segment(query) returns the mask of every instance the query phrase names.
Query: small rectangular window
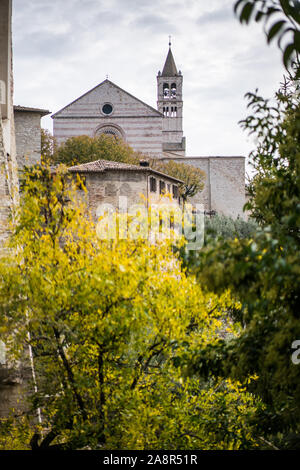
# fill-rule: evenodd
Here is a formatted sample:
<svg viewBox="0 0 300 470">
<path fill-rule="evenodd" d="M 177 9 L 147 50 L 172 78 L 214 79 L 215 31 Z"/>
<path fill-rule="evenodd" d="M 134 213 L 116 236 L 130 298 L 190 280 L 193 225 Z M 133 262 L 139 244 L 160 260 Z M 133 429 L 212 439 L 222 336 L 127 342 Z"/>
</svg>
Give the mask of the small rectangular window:
<svg viewBox="0 0 300 470">
<path fill-rule="evenodd" d="M 179 195 L 178 188 L 177 186 L 173 185 L 173 198 L 176 199 L 177 199 Z"/>
<path fill-rule="evenodd" d="M 165 189 L 166 185 L 164 181 L 160 180 L 159 189 L 160 194 L 164 194 L 165 193 Z"/>
<path fill-rule="evenodd" d="M 156 178 L 152 177 L 150 177 L 150 192 L 156 192 L 157 188 L 157 182 Z"/>
</svg>

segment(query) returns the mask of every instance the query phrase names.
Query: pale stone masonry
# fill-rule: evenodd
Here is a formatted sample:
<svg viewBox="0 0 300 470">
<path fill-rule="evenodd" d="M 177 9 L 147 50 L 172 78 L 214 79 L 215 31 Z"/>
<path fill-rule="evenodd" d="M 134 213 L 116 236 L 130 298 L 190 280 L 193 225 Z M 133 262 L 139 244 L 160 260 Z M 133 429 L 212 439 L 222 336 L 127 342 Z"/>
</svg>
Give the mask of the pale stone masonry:
<svg viewBox="0 0 300 470">
<path fill-rule="evenodd" d="M 183 135 L 183 111 L 182 88 L 183 78 L 181 72 L 177 70 L 171 49 L 171 44 L 169 44 L 169 51 L 162 72 L 158 71 L 157 82 L 157 110 L 140 100 L 107 79 L 57 112 L 52 115 L 53 121 L 54 136 L 59 144 L 71 137 L 81 135 L 95 136 L 104 133 L 114 135 L 123 139 L 136 151 L 141 152 L 150 157 L 158 158 L 165 152 L 175 152 L 177 156 L 185 156 L 185 139 Z"/>
<path fill-rule="evenodd" d="M 173 160 L 179 163 L 184 163 L 192 165 L 204 171 L 206 175 L 204 189 L 192 198 L 190 202 L 203 204 L 206 211 L 216 211 L 217 213 L 226 215 L 235 218 L 239 217 L 246 218 L 243 208 L 246 202 L 245 193 L 245 158 L 241 156 L 200 156 L 199 157 L 171 158 L 162 158 L 163 161 Z"/>
<path fill-rule="evenodd" d="M 164 66 L 162 72 L 158 71 L 157 82 L 157 102 L 158 110 L 162 113 L 164 117 L 162 121 L 163 130 L 162 134 L 163 144 L 163 152 L 174 152 L 178 155 L 185 156 L 185 137 L 183 137 L 183 101 L 182 97 L 183 89 L 183 77 L 180 70 L 178 73 L 171 49 L 171 44 L 169 41 L 169 49 L 166 61 Z"/>
<path fill-rule="evenodd" d="M 67 106 L 53 115 L 54 136 L 59 144 L 72 136 L 83 135 L 95 136 L 103 133 L 116 136 L 122 138 L 137 151 L 153 157 L 159 157 L 162 152 L 162 114 L 153 108 L 134 97 L 113 83 L 109 80 L 106 80 Z"/>
<path fill-rule="evenodd" d="M 204 156 L 194 157 L 186 156 L 186 142 L 183 133 L 183 74 L 177 69 L 171 48 L 170 42 L 166 60 L 162 71 L 157 73 L 157 110 L 149 106 L 120 88 L 110 81 L 106 80 L 53 115 L 54 135 L 59 144 L 73 136 L 84 135 L 95 136 L 105 133 L 124 139 L 135 151 L 139 151 L 152 158 L 157 158 L 165 161 L 172 160 L 181 163 L 186 163 L 204 170 L 206 177 L 205 190 L 193 197 L 193 202 L 203 203 L 206 211 L 215 211 L 221 214 L 234 217 L 246 217 L 242 210 L 245 203 L 245 158 L 241 156 Z"/>
<path fill-rule="evenodd" d="M 14 123 L 13 98 L 12 44 L 11 33 L 11 23 L 12 7 L 11 0 L 1 0 L 0 3 L 0 256 L 3 255 L 3 244 L 10 234 L 9 223 L 14 214 L 14 210 L 18 202 L 18 180 L 16 156 L 15 128 Z M 21 367 L 12 369 L 4 360 L 3 342 L 1 344 L 0 373 L 0 418 L 7 415 L 10 407 L 18 407 L 18 400 L 21 399 L 24 392 L 22 389 L 22 377 L 25 372 Z"/>
<path fill-rule="evenodd" d="M 40 162 L 41 156 L 41 118 L 51 113 L 47 110 L 21 106 L 14 106 L 15 133 L 16 135 L 17 162 L 20 170 L 24 165 L 31 166 Z"/>
<path fill-rule="evenodd" d="M 11 16 L 12 12 L 11 0 L 1 0 L 0 3 L 0 244 L 9 236 L 9 221 L 14 213 L 14 209 L 18 202 L 18 178 L 17 173 L 16 150 L 15 132 L 13 106 L 13 83 L 12 60 Z"/>
<path fill-rule="evenodd" d="M 145 206 L 162 203 L 178 206 L 180 205 L 179 189 L 178 188 L 182 181 L 152 169 L 146 163 L 141 162 L 141 166 L 103 160 L 96 161 L 74 166 L 68 169 L 70 173 L 80 175 L 83 179 L 87 190 L 86 197 L 82 191 L 83 196 L 93 217 L 97 220 L 97 209 L 102 204 L 110 204 L 114 209 L 119 209 L 119 196 L 125 196 L 128 210 L 129 208 L 141 204 Z M 167 193 L 171 197 L 164 197 Z"/>
</svg>

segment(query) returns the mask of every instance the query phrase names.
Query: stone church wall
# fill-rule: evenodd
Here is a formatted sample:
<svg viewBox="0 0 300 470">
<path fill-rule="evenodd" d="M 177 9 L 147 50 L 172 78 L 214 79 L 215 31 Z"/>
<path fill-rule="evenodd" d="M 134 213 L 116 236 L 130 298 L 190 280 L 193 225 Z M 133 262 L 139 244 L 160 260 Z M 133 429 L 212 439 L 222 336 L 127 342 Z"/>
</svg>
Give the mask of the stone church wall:
<svg viewBox="0 0 300 470">
<path fill-rule="evenodd" d="M 84 134 L 92 137 L 103 131 L 100 129 L 104 126 L 116 126 L 117 132 L 120 132 L 125 141 L 136 150 L 154 157 L 158 157 L 162 152 L 162 115 L 158 112 L 113 84 L 107 80 L 94 89 L 84 95 L 53 116 L 53 125 L 54 135 L 59 144 L 71 137 Z M 113 112 L 109 115 L 105 115 L 101 112 L 102 106 L 106 103 L 110 103 L 113 107 Z"/>
<path fill-rule="evenodd" d="M 105 118 L 97 117 L 88 119 L 84 118 L 61 117 L 55 119 L 53 125 L 54 135 L 57 140 L 58 144 L 60 144 L 69 138 L 80 135 L 86 135 L 93 137 L 101 133 L 101 126 L 116 126 L 117 131 L 120 127 L 124 132 L 124 139 L 134 150 L 153 157 L 159 157 L 162 152 L 162 130 L 161 118 L 153 117 L 143 117 L 142 119 L 133 117 L 123 118 Z"/>
<path fill-rule="evenodd" d="M 192 203 L 199 203 L 204 205 L 205 210 L 210 211 L 215 211 L 219 214 L 221 214 L 235 218 L 239 217 L 246 218 L 243 207 L 246 202 L 245 195 L 245 158 L 241 156 L 218 156 L 214 157 L 206 157 L 162 158 L 163 161 L 173 160 L 179 163 L 184 163 L 192 165 L 204 171 L 206 175 L 204 190 L 192 198 Z"/>
</svg>

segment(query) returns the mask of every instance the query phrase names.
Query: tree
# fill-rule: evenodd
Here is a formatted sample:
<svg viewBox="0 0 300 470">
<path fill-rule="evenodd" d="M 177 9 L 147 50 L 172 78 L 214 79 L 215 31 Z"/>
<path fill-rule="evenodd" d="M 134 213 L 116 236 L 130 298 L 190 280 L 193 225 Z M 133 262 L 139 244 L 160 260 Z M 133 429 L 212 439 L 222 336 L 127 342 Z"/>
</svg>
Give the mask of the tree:
<svg viewBox="0 0 300 470">
<path fill-rule="evenodd" d="M 152 160 L 151 164 L 152 168 L 179 179 L 184 182 L 179 187 L 180 194 L 184 201 L 187 201 L 187 199 L 194 196 L 199 192 L 203 190 L 206 176 L 204 171 L 191 165 L 183 163 L 178 163 L 171 160 L 167 162 L 160 160 Z"/>
<path fill-rule="evenodd" d="M 205 230 L 205 243 L 209 243 L 210 237 L 217 238 L 231 239 L 238 238 L 249 238 L 257 228 L 257 224 L 252 220 L 245 221 L 241 218 L 234 219 L 228 216 L 220 215 L 217 214 L 211 217 L 206 216 L 204 224 Z"/>
<path fill-rule="evenodd" d="M 133 164 L 139 164 L 139 160 L 143 157 L 140 153 L 136 152 L 127 144 L 123 140 L 103 133 L 102 135 L 94 137 L 90 137 L 86 135 L 82 135 L 69 138 L 56 149 L 53 156 L 53 163 L 63 163 L 68 166 L 85 163 L 101 159 L 121 162 Z"/>
<path fill-rule="evenodd" d="M 195 449 L 242 449 L 256 447 L 251 419 L 261 405 L 239 384 L 215 377 L 208 383 L 203 383 L 193 376 L 187 377 L 181 365 L 183 357 L 190 357 L 200 347 L 213 343 L 226 331 L 231 332 L 230 325 L 223 327 L 228 310 L 240 308 L 227 293 L 219 296 L 202 291 L 193 277 L 188 278 L 174 254 L 171 241 L 165 240 L 152 245 L 143 239 L 99 240 L 95 235 L 95 229 L 84 208 L 75 203 L 72 181 L 63 167 L 58 168 L 53 176 L 48 166 L 34 167 L 28 174 L 17 226 L 10 245 L 11 250 L 0 262 L 0 333 L 7 346 L 7 353 L 11 360 L 20 358 L 29 344 L 33 350 L 36 391 L 30 390 L 31 414 L 41 411 L 42 423 L 30 435 L 31 449 Z M 10 431 L 12 435 L 28 435 L 21 429 L 18 433 Z"/>
<path fill-rule="evenodd" d="M 247 207 L 260 227 L 248 238 L 212 242 L 190 261 L 190 270 L 196 274 L 200 284 L 218 294 L 228 289 L 242 303 L 242 310 L 232 310 L 231 318 L 235 325 L 241 327 L 240 335 L 230 340 L 220 340 L 218 346 L 199 351 L 198 357 L 190 364 L 191 370 L 207 377 L 211 374 L 219 374 L 241 380 L 248 374 L 257 374 L 258 378 L 248 389 L 261 397 L 266 407 L 260 418 L 260 435 L 272 446 L 283 448 L 299 448 L 300 388 L 300 369 L 292 359 L 294 344 L 300 337 L 299 305 L 300 225 L 300 109 L 298 73 L 299 67 L 296 61 L 294 74 L 284 81 L 273 102 L 260 97 L 257 92 L 247 94 L 253 113 L 241 122 L 242 127 L 257 137 L 257 149 L 250 154 L 256 173 L 249 187 L 250 197 Z"/>
<path fill-rule="evenodd" d="M 264 22 L 264 28 L 268 44 L 277 37 L 277 43 L 283 54 L 283 63 L 288 70 L 296 59 L 300 51 L 300 4 L 299 0 L 238 0 L 235 4 L 234 10 L 238 15 L 241 23 L 245 22 L 247 24 L 253 19 L 257 22 Z M 273 23 L 271 20 L 275 20 Z"/>
<path fill-rule="evenodd" d="M 42 157 L 50 161 L 53 159 L 53 155 L 55 151 L 56 147 L 56 140 L 47 129 L 42 128 L 41 131 L 41 153 Z"/>
</svg>

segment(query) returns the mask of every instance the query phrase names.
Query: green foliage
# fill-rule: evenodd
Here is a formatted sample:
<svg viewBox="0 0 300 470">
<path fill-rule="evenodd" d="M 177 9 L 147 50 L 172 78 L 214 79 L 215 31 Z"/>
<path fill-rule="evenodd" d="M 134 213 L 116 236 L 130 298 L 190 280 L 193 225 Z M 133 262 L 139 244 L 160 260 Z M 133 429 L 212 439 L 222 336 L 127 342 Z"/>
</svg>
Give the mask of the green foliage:
<svg viewBox="0 0 300 470">
<path fill-rule="evenodd" d="M 53 160 L 53 155 L 55 151 L 56 147 L 56 141 L 55 139 L 50 132 L 46 129 L 41 128 L 41 156 L 45 159 L 49 161 Z"/>
<path fill-rule="evenodd" d="M 68 166 L 85 163 L 101 159 L 114 161 L 133 164 L 139 164 L 139 161 L 142 157 L 142 155 L 135 151 L 121 139 L 109 135 L 103 134 L 94 138 L 86 135 L 82 135 L 69 138 L 57 148 L 53 155 L 53 164 L 62 163 Z"/>
<path fill-rule="evenodd" d="M 210 239 L 222 238 L 226 239 L 231 238 L 249 238 L 253 233 L 257 227 L 256 223 L 250 219 L 246 221 L 241 218 L 234 219 L 228 216 L 215 214 L 217 215 L 211 217 L 205 216 L 205 240 L 207 244 Z"/>
<path fill-rule="evenodd" d="M 253 19 L 257 22 L 263 22 L 266 36 L 268 44 L 277 37 L 277 43 L 283 54 L 283 61 L 286 68 L 289 69 L 300 51 L 300 4 L 299 0 L 239 0 L 235 2 L 234 11 L 239 17 L 240 22 L 248 24 Z"/>
<path fill-rule="evenodd" d="M 251 153 L 250 157 L 256 173 L 248 187 L 249 201 L 246 207 L 252 213 L 254 218 L 264 227 L 270 226 L 279 236 L 285 226 L 289 231 L 289 235 L 298 240 L 299 233 L 297 229 L 299 221 L 297 214 L 300 194 L 299 190 L 300 186 L 299 171 L 300 166 L 299 145 L 299 132 L 300 109 L 299 102 L 300 90 L 299 83 L 291 77 L 285 80 L 276 96 L 274 103 L 264 99 L 256 94 L 248 94 L 249 106 L 253 108 L 254 114 L 241 121 L 242 127 L 251 134 L 256 134 L 258 143 L 256 150 Z"/>
<path fill-rule="evenodd" d="M 32 434 L 32 429 L 28 420 L 25 416 L 18 417 L 13 415 L 7 418 L 0 418 L 0 451 L 5 450 L 30 450 L 30 441 Z"/>
<path fill-rule="evenodd" d="M 258 227 L 257 223 L 253 219 L 249 218 L 247 221 L 240 218 L 234 219 L 228 216 L 215 214 L 216 215 L 210 216 L 204 215 L 204 246 L 211 245 L 214 247 L 217 240 L 238 239 L 245 239 L 250 237 L 254 234 Z M 187 250 L 186 246 L 180 246 L 178 250 L 182 262 L 185 267 L 190 268 L 198 263 L 199 253 L 195 250 Z M 193 230 L 198 230 L 194 225 Z"/>
<path fill-rule="evenodd" d="M 179 187 L 180 194 L 185 202 L 189 197 L 192 197 L 204 188 L 204 184 L 206 176 L 204 171 L 191 165 L 183 163 L 178 163 L 171 160 L 166 162 L 159 160 L 152 160 L 151 167 L 161 172 L 177 178 L 184 182 Z"/>
<path fill-rule="evenodd" d="M 28 174 L 16 229 L 11 241 L 10 250 L 0 263 L 0 336 L 5 341 L 10 362 L 23 356 L 29 343 L 33 349 L 37 391 L 30 391 L 31 412 L 34 417 L 40 408 L 42 416 L 42 426 L 33 430 L 30 440 L 32 449 L 121 449 L 248 449 L 257 446 L 253 418 L 261 404 L 238 383 L 213 377 L 206 384 L 191 376 L 187 377 L 184 359 L 194 355 L 196 351 L 218 341 L 221 333 L 234 334 L 227 319 L 227 312 L 241 307 L 225 292 L 220 296 L 202 291 L 193 276 L 187 277 L 174 253 L 171 240 L 151 244 L 144 240 L 98 240 L 95 229 L 84 208 L 75 204 L 73 183 L 62 166 L 53 175 L 47 166 L 34 167 Z"/>
<path fill-rule="evenodd" d="M 260 417 L 260 429 L 265 438 L 283 448 L 299 447 L 299 441 L 300 397 L 300 368 L 292 362 L 292 343 L 300 337 L 299 305 L 300 241 L 300 114 L 298 81 L 288 80 L 276 95 L 275 104 L 249 93 L 250 106 L 255 112 L 242 122 L 243 127 L 257 136 L 258 147 L 251 155 L 257 173 L 249 186 L 250 198 L 247 207 L 260 227 L 248 238 L 212 242 L 195 257 L 190 259 L 190 270 L 196 274 L 200 284 L 217 293 L 227 289 L 242 303 L 242 309 L 231 311 L 231 318 L 236 326 L 241 325 L 242 329 L 238 337 L 221 341 L 214 347 L 199 351 L 190 365 L 192 370 L 202 375 L 217 374 L 242 380 L 249 374 L 258 374 L 258 380 L 248 388 L 262 398 L 267 407 Z"/>
</svg>

